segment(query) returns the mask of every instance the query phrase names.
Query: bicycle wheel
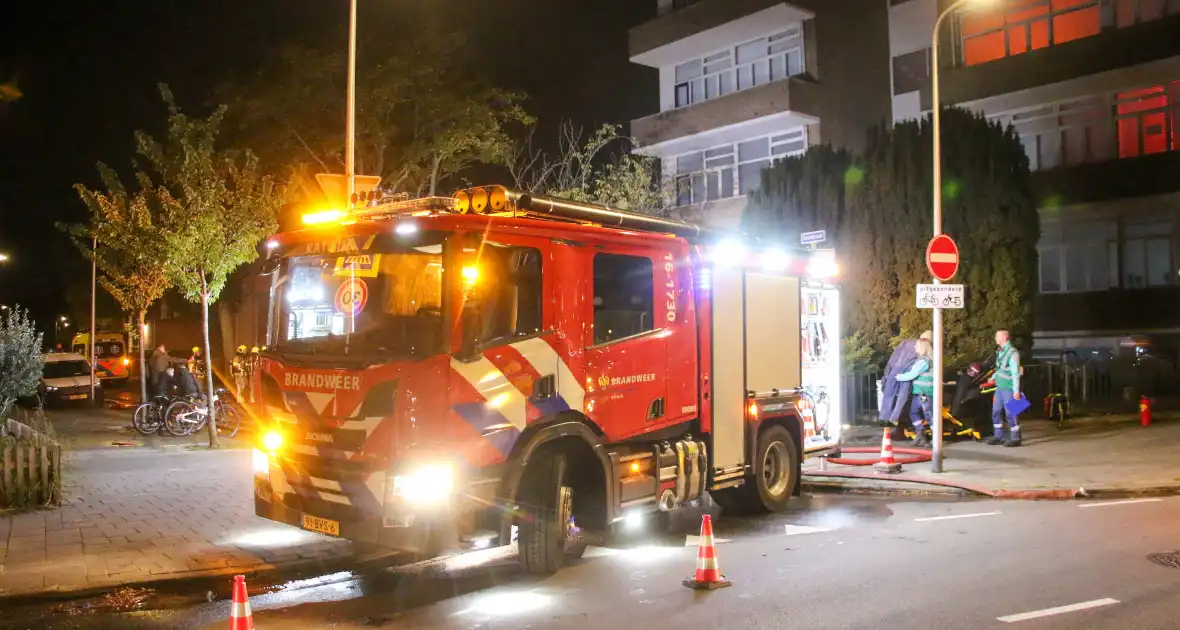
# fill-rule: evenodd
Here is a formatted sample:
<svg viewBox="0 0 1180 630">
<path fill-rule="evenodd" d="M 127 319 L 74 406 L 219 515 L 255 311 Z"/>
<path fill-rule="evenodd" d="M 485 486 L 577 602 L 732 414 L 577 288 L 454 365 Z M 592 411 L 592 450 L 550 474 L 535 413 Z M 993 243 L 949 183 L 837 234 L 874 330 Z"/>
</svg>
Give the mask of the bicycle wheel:
<svg viewBox="0 0 1180 630">
<path fill-rule="evenodd" d="M 164 426 L 171 435 L 179 437 L 184 436 L 190 433 L 195 425 L 193 415 L 196 411 L 195 407 L 187 401 L 183 400 L 179 400 L 170 404 L 164 414 Z"/>
<path fill-rule="evenodd" d="M 224 437 L 233 438 L 240 429 L 241 417 L 236 407 L 232 405 L 224 405 L 219 399 L 215 405 L 216 415 L 216 422 L 218 433 Z"/>
<path fill-rule="evenodd" d="M 133 415 L 133 427 L 139 432 L 144 435 L 151 435 L 158 432 L 162 423 L 159 404 L 151 403 L 143 403 L 136 408 Z"/>
</svg>

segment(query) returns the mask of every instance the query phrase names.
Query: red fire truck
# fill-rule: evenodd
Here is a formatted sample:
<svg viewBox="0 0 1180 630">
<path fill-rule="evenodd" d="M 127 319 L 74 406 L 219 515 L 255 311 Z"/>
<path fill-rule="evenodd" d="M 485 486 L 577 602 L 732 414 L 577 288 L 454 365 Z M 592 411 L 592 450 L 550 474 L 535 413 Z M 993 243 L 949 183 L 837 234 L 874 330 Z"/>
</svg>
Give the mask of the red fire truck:
<svg viewBox="0 0 1180 630">
<path fill-rule="evenodd" d="M 779 511 L 797 490 L 802 457 L 830 454 L 839 448 L 841 410 L 838 269 L 831 253 L 758 246 L 735 233 L 492 186 L 461 191 L 452 198 L 424 198 L 304 215 L 305 229 L 279 235 L 267 244 L 272 303 L 268 347 L 260 369 L 260 415 L 269 423 L 254 454 L 256 514 L 313 531 L 428 556 L 446 550 L 518 543 L 520 562 L 528 572 L 550 573 L 616 526 L 696 501 L 708 491 L 721 505 Z"/>
</svg>

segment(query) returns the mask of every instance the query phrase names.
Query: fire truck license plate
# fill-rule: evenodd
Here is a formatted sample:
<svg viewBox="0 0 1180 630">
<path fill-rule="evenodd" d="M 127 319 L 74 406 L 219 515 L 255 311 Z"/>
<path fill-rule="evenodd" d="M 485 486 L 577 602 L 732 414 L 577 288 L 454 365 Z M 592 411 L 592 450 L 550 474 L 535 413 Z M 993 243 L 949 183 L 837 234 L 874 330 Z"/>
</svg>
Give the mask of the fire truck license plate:
<svg viewBox="0 0 1180 630">
<path fill-rule="evenodd" d="M 338 521 L 323 518 L 309 515 L 302 515 L 302 526 L 304 529 L 334 536 L 340 536 L 340 525 Z"/>
</svg>

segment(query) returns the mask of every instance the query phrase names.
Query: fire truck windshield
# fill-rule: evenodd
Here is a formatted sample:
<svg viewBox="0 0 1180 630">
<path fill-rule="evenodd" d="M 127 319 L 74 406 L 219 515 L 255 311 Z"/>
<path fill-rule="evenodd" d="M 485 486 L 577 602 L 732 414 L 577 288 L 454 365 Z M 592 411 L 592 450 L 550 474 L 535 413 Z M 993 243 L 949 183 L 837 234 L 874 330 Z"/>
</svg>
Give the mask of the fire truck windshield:
<svg viewBox="0 0 1180 630">
<path fill-rule="evenodd" d="M 443 340 L 443 309 L 442 270 L 444 233 L 425 233 L 409 240 L 383 235 L 371 240 L 363 251 L 313 253 L 314 247 L 295 248 L 282 266 L 275 296 L 278 352 L 297 354 L 336 354 L 419 357 L 435 354 Z"/>
</svg>

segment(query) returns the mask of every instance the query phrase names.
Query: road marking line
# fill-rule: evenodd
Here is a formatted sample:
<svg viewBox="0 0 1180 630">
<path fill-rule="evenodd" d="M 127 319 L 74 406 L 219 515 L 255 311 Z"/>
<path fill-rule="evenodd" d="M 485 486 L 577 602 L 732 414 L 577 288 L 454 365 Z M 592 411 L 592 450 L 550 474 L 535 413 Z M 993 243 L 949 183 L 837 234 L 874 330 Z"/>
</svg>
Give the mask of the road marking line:
<svg viewBox="0 0 1180 630">
<path fill-rule="evenodd" d="M 785 535 L 790 536 L 825 532 L 832 531 L 830 528 L 824 528 L 805 526 L 801 526 L 786 524 L 785 527 Z"/>
<path fill-rule="evenodd" d="M 1006 616 L 996 618 L 1000 622 L 1011 623 L 1061 614 L 1109 605 L 1120 603 L 1118 599 L 1104 598 L 1075 604 Z"/>
<path fill-rule="evenodd" d="M 1095 503 L 1080 503 L 1077 507 L 1084 508 L 1088 508 L 1108 506 L 1155 502 L 1160 502 L 1164 500 L 1161 498 L 1145 498 L 1143 499 L 1136 499 L 1126 500 Z"/>
<path fill-rule="evenodd" d="M 915 518 L 915 522 L 920 522 L 946 520 L 967 518 L 987 516 L 1000 515 L 1003 513 L 999 511 L 995 511 L 991 512 L 951 515 L 932 517 Z"/>
</svg>

